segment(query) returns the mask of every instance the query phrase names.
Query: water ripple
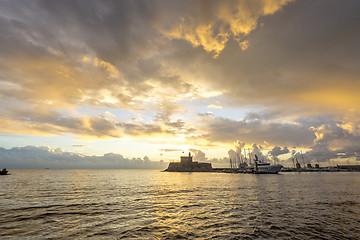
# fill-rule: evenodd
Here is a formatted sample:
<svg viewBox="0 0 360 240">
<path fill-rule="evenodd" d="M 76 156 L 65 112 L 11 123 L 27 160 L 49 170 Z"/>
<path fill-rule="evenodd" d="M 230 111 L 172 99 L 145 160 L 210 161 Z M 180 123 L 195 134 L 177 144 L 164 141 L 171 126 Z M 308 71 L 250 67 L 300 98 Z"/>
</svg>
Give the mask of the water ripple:
<svg viewBox="0 0 360 240">
<path fill-rule="evenodd" d="M 58 239 L 81 238 L 100 239 L 104 238 L 135 239 L 290 239 L 359 239 L 360 233 L 358 226 L 360 211 L 360 177 L 358 173 L 340 173 L 286 174 L 266 176 L 226 174 L 194 173 L 164 173 L 156 171 L 86 170 L 18 170 L 0 182 L 0 189 L 6 193 L 1 193 L 0 204 L 3 210 L 0 219 L 0 239 L 27 238 L 45 238 Z M 321 178 L 321 185 L 317 184 Z"/>
</svg>

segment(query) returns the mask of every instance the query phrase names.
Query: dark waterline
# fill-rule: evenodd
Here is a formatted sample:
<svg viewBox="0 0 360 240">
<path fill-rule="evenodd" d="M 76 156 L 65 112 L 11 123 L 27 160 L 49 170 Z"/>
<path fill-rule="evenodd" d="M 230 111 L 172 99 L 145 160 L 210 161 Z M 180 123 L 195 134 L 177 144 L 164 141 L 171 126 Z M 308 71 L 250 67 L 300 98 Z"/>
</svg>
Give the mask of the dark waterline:
<svg viewBox="0 0 360 240">
<path fill-rule="evenodd" d="M 197 238 L 246 239 L 262 238 L 291 239 L 360 239 L 360 173 L 343 172 L 339 173 L 283 173 L 276 175 L 255 175 L 212 173 L 172 173 L 155 170 L 11 170 L 12 175 L 0 177 L 0 204 L 2 211 L 0 218 L 0 239 L 31 238 L 58 238 L 130 238 L 153 239 Z"/>
</svg>

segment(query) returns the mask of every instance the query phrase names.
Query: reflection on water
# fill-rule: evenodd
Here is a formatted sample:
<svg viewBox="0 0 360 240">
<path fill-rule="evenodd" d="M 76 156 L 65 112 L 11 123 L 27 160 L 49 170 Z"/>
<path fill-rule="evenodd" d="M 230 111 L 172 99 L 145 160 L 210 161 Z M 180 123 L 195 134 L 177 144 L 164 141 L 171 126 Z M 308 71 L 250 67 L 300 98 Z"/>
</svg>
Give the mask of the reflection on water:
<svg viewBox="0 0 360 240">
<path fill-rule="evenodd" d="M 284 173 L 277 175 L 225 174 L 217 173 L 174 173 L 149 170 L 12 170 L 10 176 L 1 176 L 0 189 L 0 204 L 2 211 L 0 218 L 0 238 L 94 238 L 147 238 L 151 239 L 198 238 L 250 238 L 303 239 L 356 239 L 360 237 L 358 223 L 360 219 L 360 173 Z"/>
</svg>

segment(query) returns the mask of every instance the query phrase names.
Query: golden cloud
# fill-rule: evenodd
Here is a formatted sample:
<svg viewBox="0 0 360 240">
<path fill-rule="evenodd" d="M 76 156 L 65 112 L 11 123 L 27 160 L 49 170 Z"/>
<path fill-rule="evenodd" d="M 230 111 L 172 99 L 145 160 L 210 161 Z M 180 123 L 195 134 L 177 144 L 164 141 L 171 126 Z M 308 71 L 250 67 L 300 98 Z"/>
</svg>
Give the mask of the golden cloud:
<svg viewBox="0 0 360 240">
<path fill-rule="evenodd" d="M 248 48 L 249 42 L 243 38 L 256 28 L 260 17 L 273 14 L 281 9 L 285 5 L 293 0 L 257 0 L 259 1 L 251 0 L 247 1 L 236 1 L 235 7 L 233 1 L 218 1 L 213 8 L 218 9 L 214 14 L 212 18 L 202 18 L 201 14 L 195 15 L 189 15 L 181 16 L 176 23 L 167 28 L 161 28 L 160 30 L 164 35 L 170 39 L 182 39 L 188 41 L 195 47 L 201 46 L 206 52 L 211 52 L 216 57 L 222 52 L 228 40 L 232 38 L 239 42 L 239 45 L 243 51 Z"/>
</svg>

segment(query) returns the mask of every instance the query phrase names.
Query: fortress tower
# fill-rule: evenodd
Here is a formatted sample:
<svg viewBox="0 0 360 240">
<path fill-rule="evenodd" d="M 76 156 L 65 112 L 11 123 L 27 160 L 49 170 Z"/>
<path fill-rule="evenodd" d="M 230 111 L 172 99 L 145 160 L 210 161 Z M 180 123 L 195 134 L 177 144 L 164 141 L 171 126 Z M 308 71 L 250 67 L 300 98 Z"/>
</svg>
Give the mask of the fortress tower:
<svg viewBox="0 0 360 240">
<path fill-rule="evenodd" d="M 181 156 L 180 158 L 180 162 L 170 162 L 168 168 L 164 171 L 175 172 L 212 172 L 213 170 L 211 164 L 212 163 L 202 163 L 194 162 L 190 152 L 188 156 Z"/>
<path fill-rule="evenodd" d="M 190 151 L 188 156 L 181 156 L 180 159 L 181 164 L 190 164 L 194 161 L 192 161 L 193 156 L 192 158 Z"/>
</svg>

